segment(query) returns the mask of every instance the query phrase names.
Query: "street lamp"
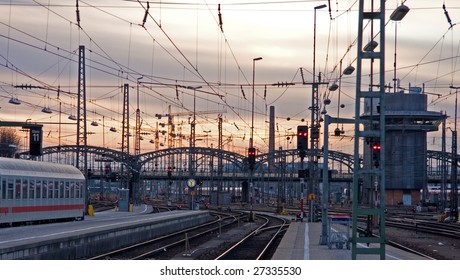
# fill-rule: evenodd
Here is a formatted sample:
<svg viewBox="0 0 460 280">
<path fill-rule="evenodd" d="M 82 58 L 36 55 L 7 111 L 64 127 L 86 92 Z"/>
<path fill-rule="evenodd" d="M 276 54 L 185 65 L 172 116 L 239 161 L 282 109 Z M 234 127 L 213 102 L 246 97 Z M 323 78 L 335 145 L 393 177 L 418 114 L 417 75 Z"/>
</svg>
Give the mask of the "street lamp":
<svg viewBox="0 0 460 280">
<path fill-rule="evenodd" d="M 316 12 L 318 9 L 322 9 L 327 7 L 327 5 L 325 4 L 322 5 L 314 7 L 314 33 L 313 44 L 314 42 L 313 49 L 313 83 L 315 83 L 315 78 L 316 72 L 315 74 L 316 54 Z"/>
<path fill-rule="evenodd" d="M 406 6 L 403 4 L 399 6 L 393 11 L 394 12 L 390 15 L 390 19 L 394 21 L 401 21 L 406 15 L 409 11 L 410 9 Z"/>
<path fill-rule="evenodd" d="M 253 148 L 253 141 L 254 123 L 254 98 L 255 76 L 255 62 L 263 59 L 261 58 L 263 57 L 258 57 L 253 59 L 253 74 L 252 93 L 252 115 L 251 130 L 250 141 L 250 145 L 249 143 L 250 148 Z"/>
<path fill-rule="evenodd" d="M 193 155 L 194 151 L 193 150 L 195 147 L 195 140 L 196 142 L 195 135 L 196 114 L 196 90 L 202 88 L 202 86 L 198 86 L 194 87 L 190 86 L 185 87 L 188 89 L 192 89 L 194 94 L 193 95 L 193 119 L 191 123 L 190 147 L 189 160 L 189 174 L 191 178 L 195 176 L 193 171 L 195 168 L 194 164 Z"/>
<path fill-rule="evenodd" d="M 457 150 L 457 117 L 458 91 L 460 87 L 456 87 L 452 85 L 449 87 L 456 90 L 455 95 L 455 102 L 454 125 L 454 130 L 451 129 L 452 133 L 452 141 L 451 152 L 452 156 L 451 163 L 451 201 L 450 205 L 451 211 L 451 217 L 453 217 L 455 221 L 458 220 L 458 195 L 457 173 L 458 175 L 457 166 L 458 161 Z"/>
<path fill-rule="evenodd" d="M 318 107 L 318 100 L 317 96 L 318 94 L 316 80 L 316 12 L 318 9 L 322 9 L 327 7 L 328 6 L 324 4 L 319 6 L 314 7 L 314 28 L 313 49 L 313 69 L 312 76 L 313 74 L 313 79 L 312 90 L 313 88 L 312 104 L 311 125 L 312 129 L 315 127 L 316 123 L 317 111 L 316 114 L 314 112 L 318 110 L 317 105 Z M 311 147 L 313 148 L 314 146 L 313 141 L 314 143 L 314 133 L 311 133 L 311 139 L 312 143 Z"/>
<path fill-rule="evenodd" d="M 188 86 L 186 88 L 188 89 L 192 89 L 194 94 L 193 95 L 193 119 L 191 123 L 191 129 L 189 155 L 189 179 L 193 179 L 195 177 L 195 173 L 194 171 L 196 167 L 195 164 L 194 151 L 196 138 L 195 140 L 195 135 L 196 113 L 196 90 L 202 88 L 202 86 Z M 194 195 L 192 195 L 191 198 L 191 209 L 194 210 Z M 170 180 L 170 184 L 172 183 Z"/>
<path fill-rule="evenodd" d="M 319 129 L 319 109 L 318 88 L 318 84 L 316 81 L 316 11 L 328 7 L 324 4 L 314 7 L 314 27 L 313 50 L 313 70 L 312 93 L 311 118 L 310 147 L 311 151 L 309 157 L 309 172 L 310 176 L 309 181 L 308 194 L 309 196 L 315 192 L 315 186 L 317 183 L 317 174 L 316 170 L 318 151 Z M 309 218 L 312 223 L 314 221 L 313 208 L 313 200 L 310 200 Z M 304 194 L 303 185 L 301 182 L 302 188 L 302 200 L 303 202 Z"/>
<path fill-rule="evenodd" d="M 254 140 L 253 136 L 254 132 L 254 103 L 255 89 L 254 91 L 255 83 L 255 62 L 263 59 L 261 58 L 263 57 L 256 57 L 258 58 L 253 58 L 253 71 L 252 92 L 252 116 L 250 138 L 248 153 L 249 173 L 249 177 L 250 199 L 250 211 L 249 220 L 250 222 L 254 221 L 253 212 L 253 194 L 254 190 L 253 183 L 253 167 L 254 163 L 249 163 L 250 159 L 255 157 L 255 150 L 253 145 L 254 143 L 253 139 Z"/>
<path fill-rule="evenodd" d="M 195 132 L 196 114 L 196 90 L 202 88 L 202 86 L 198 86 L 194 87 L 190 86 L 185 87 L 188 89 L 192 89 L 194 94 L 193 95 L 193 119 L 191 125 L 191 132 L 190 143 L 190 147 L 195 147 Z"/>
<path fill-rule="evenodd" d="M 140 147 L 140 142 L 141 138 L 140 133 L 141 121 L 139 103 L 139 88 L 141 81 L 139 80 L 143 79 L 143 76 L 142 76 L 138 78 L 137 79 L 137 103 L 136 116 L 135 135 L 135 141 L 134 139 L 135 145 L 135 155 L 139 155 L 140 153 L 141 148 Z"/>
<path fill-rule="evenodd" d="M 410 9 L 406 6 L 403 4 L 396 8 L 390 16 L 391 21 L 401 21 L 409 11 Z M 395 39 L 394 66 L 394 75 L 393 79 L 394 83 L 394 93 L 396 93 L 397 78 L 396 73 L 396 61 L 397 55 L 396 51 L 397 45 L 397 22 L 395 25 Z"/>
<path fill-rule="evenodd" d="M 211 133 L 211 130 L 205 130 L 202 132 L 206 133 L 206 145 L 208 149 L 209 147 L 209 141 L 208 136 L 209 138 L 209 133 Z"/>
</svg>

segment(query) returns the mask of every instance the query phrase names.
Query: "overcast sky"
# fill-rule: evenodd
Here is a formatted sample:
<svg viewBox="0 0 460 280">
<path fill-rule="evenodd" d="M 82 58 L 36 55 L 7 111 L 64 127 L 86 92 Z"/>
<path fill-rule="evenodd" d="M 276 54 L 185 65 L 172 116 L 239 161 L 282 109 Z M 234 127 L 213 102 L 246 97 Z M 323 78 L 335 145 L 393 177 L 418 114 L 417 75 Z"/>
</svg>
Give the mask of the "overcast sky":
<svg viewBox="0 0 460 280">
<path fill-rule="evenodd" d="M 188 145 L 191 112 L 197 111 L 197 146 L 216 144 L 218 132 L 217 119 L 220 113 L 224 121 L 223 132 L 226 149 L 241 152 L 248 147 L 251 123 L 253 58 L 264 58 L 255 62 L 255 145 L 261 153 L 268 151 L 268 114 L 270 106 L 275 106 L 277 147 L 294 148 L 296 141 L 286 141 L 286 136 L 296 131 L 297 125 L 310 123 L 311 87 L 301 82 L 312 82 L 314 7 L 323 4 L 332 6 L 317 11 L 316 72 L 321 74 L 324 81 L 338 83 L 339 69 L 355 63 L 358 14 L 358 1 L 213 1 L 150 1 L 147 15 L 147 2 L 112 0 L 99 0 L 75 1 L 48 0 L 0 1 L 0 96 L 0 120 L 46 122 L 44 129 L 44 146 L 76 143 L 76 127 L 68 117 L 77 114 L 78 46 L 85 46 L 86 68 L 87 119 L 99 123 L 99 127 L 89 126 L 88 144 L 119 148 L 122 134 L 108 131 L 111 126 L 122 132 L 123 84 L 130 84 L 130 125 L 133 130 L 138 100 L 141 113 L 143 138 L 141 152 L 153 150 L 154 131 L 167 119 L 155 117 L 173 112 L 176 132 L 185 136 L 174 145 Z M 428 93 L 429 111 L 446 111 L 450 117 L 448 125 L 453 128 L 455 91 L 448 86 L 460 86 L 458 79 L 459 32 L 456 23 L 460 21 L 460 2 L 452 0 L 409 0 L 404 2 L 411 10 L 399 24 L 389 21 L 386 27 L 386 84 L 392 85 L 396 28 L 397 32 L 397 74 L 402 88 L 424 85 Z M 319 87 L 321 102 L 328 97 L 332 102 L 326 109 L 331 116 L 353 118 L 355 75 L 342 78 L 340 91 L 329 92 L 328 86 Z M 344 125 L 345 137 L 333 141 L 333 150 L 350 152 L 353 127 Z M 431 133 L 428 138 L 429 148 L 440 150 L 440 133 Z M 391 13 L 402 1 L 387 0 L 386 15 L 387 21 Z M 452 29 L 443 10 L 443 2 L 451 20 Z M 9 103 L 11 98 L 20 99 L 20 106 Z M 160 136 L 159 143 L 167 145 L 166 136 Z M 20 89 L 20 85 L 32 85 L 32 89 Z M 43 107 L 51 109 L 51 114 L 42 113 Z M 370 39 L 370 32 L 366 29 L 364 39 Z M 195 92 L 186 88 L 202 86 Z M 288 86 L 281 84 L 286 82 L 296 84 Z M 222 21 L 220 26 L 218 4 Z"/>
</svg>

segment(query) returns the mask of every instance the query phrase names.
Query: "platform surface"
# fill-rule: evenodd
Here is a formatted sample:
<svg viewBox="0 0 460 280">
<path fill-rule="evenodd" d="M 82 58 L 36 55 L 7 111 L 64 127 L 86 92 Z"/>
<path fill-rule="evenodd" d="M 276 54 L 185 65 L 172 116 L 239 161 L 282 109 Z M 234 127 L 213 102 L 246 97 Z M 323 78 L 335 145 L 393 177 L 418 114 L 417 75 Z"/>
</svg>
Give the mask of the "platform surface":
<svg viewBox="0 0 460 280">
<path fill-rule="evenodd" d="M 314 223 L 300 222 L 296 222 L 292 221 L 290 225 L 275 253 L 272 258 L 272 260 L 351 260 L 351 249 L 347 249 L 345 245 L 340 250 L 334 244 L 331 249 L 326 245 L 320 245 L 320 239 L 322 231 L 322 226 L 321 222 Z M 425 258 L 387 245 L 385 246 L 386 254 L 386 260 L 426 260 Z M 358 259 L 369 260 L 376 260 L 380 258 L 375 255 L 360 255 Z M 333 231 L 343 231 L 343 225 L 337 225 L 337 229 L 334 225 L 331 229 Z M 358 244 L 358 246 L 368 246 L 365 244 Z"/>
<path fill-rule="evenodd" d="M 81 221 L 76 221 L 53 223 L 34 225 L 11 227 L 0 228 L 0 249 L 8 248 L 54 239 L 73 236 L 93 232 L 113 229 L 114 228 L 139 224 L 144 223 L 153 223 L 185 216 L 190 216 L 202 214 L 202 211 L 192 211 L 186 210 L 157 213 L 152 214 L 152 210 L 151 206 L 145 205 L 139 205 L 134 207 L 133 212 L 114 211 L 110 210 L 101 212 L 96 212 L 94 216 L 85 216 L 85 219 Z"/>
</svg>

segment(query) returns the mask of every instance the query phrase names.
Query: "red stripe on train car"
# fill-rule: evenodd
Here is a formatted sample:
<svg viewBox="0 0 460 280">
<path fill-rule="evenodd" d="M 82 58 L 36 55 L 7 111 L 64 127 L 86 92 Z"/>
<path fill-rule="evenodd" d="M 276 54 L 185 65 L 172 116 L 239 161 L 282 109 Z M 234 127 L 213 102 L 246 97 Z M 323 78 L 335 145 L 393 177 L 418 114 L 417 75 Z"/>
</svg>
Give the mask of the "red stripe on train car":
<svg viewBox="0 0 460 280">
<path fill-rule="evenodd" d="M 0 207 L 0 213 L 15 213 L 34 212 L 54 211 L 71 210 L 83 210 L 85 205 L 79 204 L 76 205 L 55 205 L 35 206 L 10 207 Z"/>
</svg>

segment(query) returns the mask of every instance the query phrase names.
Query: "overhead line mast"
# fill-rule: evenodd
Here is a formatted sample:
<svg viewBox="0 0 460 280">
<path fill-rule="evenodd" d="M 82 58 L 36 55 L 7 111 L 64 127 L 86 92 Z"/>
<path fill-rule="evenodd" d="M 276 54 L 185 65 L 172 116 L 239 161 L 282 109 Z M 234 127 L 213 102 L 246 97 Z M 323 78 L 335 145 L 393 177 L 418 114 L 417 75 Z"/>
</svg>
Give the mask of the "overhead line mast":
<svg viewBox="0 0 460 280">
<path fill-rule="evenodd" d="M 85 46 L 81 45 L 79 47 L 78 72 L 78 102 L 77 125 L 77 142 L 76 163 L 76 167 L 81 170 L 85 177 L 88 178 L 88 174 L 87 143 L 87 130 L 86 107 L 86 87 Z M 88 209 L 89 201 L 88 180 L 85 180 L 85 188 L 87 196 L 85 200 L 85 212 Z"/>
<path fill-rule="evenodd" d="M 356 91 L 355 108 L 354 154 L 352 222 L 352 234 L 351 238 L 352 248 L 352 259 L 357 259 L 359 254 L 374 255 L 379 255 L 380 259 L 385 259 L 385 245 L 386 241 L 385 226 L 385 100 L 385 67 L 385 0 L 380 0 L 379 8 L 374 6 L 374 0 L 359 0 L 359 9 L 357 56 Z M 360 146 L 363 142 L 363 148 L 378 154 L 378 164 L 362 164 L 360 157 Z M 365 237 L 358 233 L 358 222 L 359 218 L 367 218 L 368 225 Z M 363 46 L 363 37 L 364 25 L 369 22 L 371 27 L 370 42 Z M 366 190 L 369 194 L 368 201 L 360 201 L 360 192 Z M 371 77 L 369 85 L 362 82 L 361 78 L 367 76 Z M 374 222 L 378 222 L 378 232 L 373 235 Z M 374 85 L 374 61 L 376 65 L 377 80 Z M 363 67 L 363 62 L 370 62 L 370 68 Z M 359 243 L 369 245 L 366 247 L 358 247 Z M 373 40 L 379 35 L 379 43 Z M 363 73 L 363 69 L 369 69 L 369 73 Z M 374 31 L 374 22 L 377 22 L 375 27 L 379 30 Z M 365 3 L 371 7 L 364 8 Z"/>
<path fill-rule="evenodd" d="M 87 157 L 86 148 L 87 144 L 86 107 L 86 83 L 85 60 L 85 46 L 79 46 L 78 75 L 78 103 L 77 126 L 77 140 L 76 167 L 79 168 L 87 177 Z"/>
</svg>

